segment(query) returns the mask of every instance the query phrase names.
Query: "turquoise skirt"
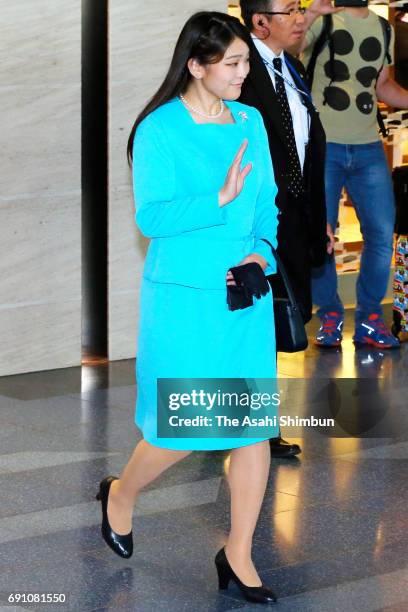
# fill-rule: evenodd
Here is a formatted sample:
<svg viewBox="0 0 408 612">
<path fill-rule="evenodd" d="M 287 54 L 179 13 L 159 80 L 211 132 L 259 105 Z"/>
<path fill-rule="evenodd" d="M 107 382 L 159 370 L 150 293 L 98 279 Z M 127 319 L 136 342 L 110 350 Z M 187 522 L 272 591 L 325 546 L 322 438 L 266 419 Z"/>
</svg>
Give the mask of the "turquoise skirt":
<svg viewBox="0 0 408 612">
<path fill-rule="evenodd" d="M 144 439 L 154 446 L 176 450 L 216 450 L 229 449 L 256 443 L 269 438 L 157 438 L 157 378 L 276 378 L 276 356 L 272 296 L 271 291 L 259 300 L 255 299 L 252 307 L 231 312 L 227 307 L 226 290 L 213 290 L 193 288 L 174 284 L 156 283 L 143 278 L 141 289 L 140 318 L 136 370 L 137 392 L 135 423 L 141 429 Z M 278 427 L 270 437 L 278 435 Z"/>
</svg>

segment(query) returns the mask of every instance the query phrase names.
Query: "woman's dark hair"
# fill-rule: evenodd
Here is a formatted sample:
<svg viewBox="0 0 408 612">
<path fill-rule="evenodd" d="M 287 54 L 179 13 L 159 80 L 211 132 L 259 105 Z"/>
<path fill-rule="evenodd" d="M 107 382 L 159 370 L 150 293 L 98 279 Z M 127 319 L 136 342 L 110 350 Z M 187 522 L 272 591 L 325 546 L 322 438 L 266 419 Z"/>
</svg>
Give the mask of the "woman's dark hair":
<svg viewBox="0 0 408 612">
<path fill-rule="evenodd" d="M 245 27 L 237 18 L 220 12 L 208 11 L 196 13 L 188 19 L 179 36 L 168 72 L 161 86 L 138 116 L 133 126 L 128 142 L 127 153 L 130 163 L 132 159 L 133 145 L 136 129 L 143 119 L 156 109 L 181 93 L 185 92 L 192 76 L 188 69 L 187 64 L 190 59 L 194 58 L 202 65 L 220 62 L 227 49 L 236 37 L 250 45 L 250 36 L 248 31 Z"/>
</svg>

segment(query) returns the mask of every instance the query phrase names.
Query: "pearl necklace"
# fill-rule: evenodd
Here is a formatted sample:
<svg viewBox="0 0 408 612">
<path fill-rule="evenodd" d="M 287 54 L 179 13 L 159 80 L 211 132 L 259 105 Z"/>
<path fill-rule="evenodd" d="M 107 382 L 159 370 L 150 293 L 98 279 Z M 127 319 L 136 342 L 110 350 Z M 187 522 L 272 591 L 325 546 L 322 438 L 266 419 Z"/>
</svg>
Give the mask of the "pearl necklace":
<svg viewBox="0 0 408 612">
<path fill-rule="evenodd" d="M 211 115 L 213 114 L 207 114 L 201 111 L 189 103 L 182 94 L 180 94 L 180 98 L 187 108 L 188 108 L 198 115 L 203 117 L 206 118 L 215 119 L 220 118 L 224 111 L 224 103 L 222 99 L 219 100 L 220 104 L 220 110 L 217 114 Z"/>
</svg>

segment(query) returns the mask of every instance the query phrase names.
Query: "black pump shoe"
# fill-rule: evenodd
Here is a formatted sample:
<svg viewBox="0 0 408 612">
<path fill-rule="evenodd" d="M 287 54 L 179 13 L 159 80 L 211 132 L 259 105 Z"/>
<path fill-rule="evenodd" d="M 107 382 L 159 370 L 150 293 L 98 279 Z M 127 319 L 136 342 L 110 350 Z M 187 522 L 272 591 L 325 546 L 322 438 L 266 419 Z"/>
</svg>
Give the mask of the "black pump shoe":
<svg viewBox="0 0 408 612">
<path fill-rule="evenodd" d="M 277 602 L 277 595 L 270 589 L 262 585 L 258 587 L 253 587 L 245 585 L 236 575 L 232 569 L 226 556 L 224 546 L 217 554 L 215 558 L 215 563 L 218 575 L 219 585 L 219 589 L 226 590 L 231 579 L 234 581 L 241 591 L 246 600 L 255 603 L 263 603 L 267 604 Z"/>
<path fill-rule="evenodd" d="M 117 477 L 109 476 L 100 482 L 100 488 L 98 493 L 96 496 L 96 500 L 101 501 L 102 511 L 102 520 L 101 529 L 102 537 L 108 545 L 115 553 L 124 558 L 130 558 L 133 552 L 133 544 L 132 531 L 128 534 L 124 535 L 120 535 L 114 532 L 111 528 L 108 520 L 107 511 L 108 499 L 110 487 L 113 481 L 118 480 Z"/>
</svg>

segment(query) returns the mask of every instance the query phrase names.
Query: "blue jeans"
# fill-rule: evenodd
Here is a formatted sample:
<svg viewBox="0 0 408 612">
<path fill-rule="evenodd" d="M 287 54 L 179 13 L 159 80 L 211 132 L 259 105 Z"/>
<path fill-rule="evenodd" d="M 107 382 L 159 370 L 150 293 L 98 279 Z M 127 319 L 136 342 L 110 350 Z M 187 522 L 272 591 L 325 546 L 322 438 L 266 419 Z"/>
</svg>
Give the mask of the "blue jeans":
<svg viewBox="0 0 408 612">
<path fill-rule="evenodd" d="M 382 315 L 381 302 L 386 293 L 390 271 L 390 266 L 393 250 L 393 234 L 395 219 L 395 204 L 390 174 L 381 141 L 368 144 L 356 145 L 346 145 L 334 143 L 327 143 L 325 179 L 327 218 L 334 231 L 337 224 L 341 191 L 344 186 L 354 205 L 364 240 L 360 271 L 357 282 L 356 293 L 357 301 L 355 317 L 357 324 L 373 312 Z M 338 293 L 335 261 L 333 256 L 328 256 L 325 265 L 314 270 L 312 276 L 312 287 L 313 301 L 319 308 L 317 313 L 320 317 L 331 310 L 344 314 L 344 308 Z"/>
</svg>

